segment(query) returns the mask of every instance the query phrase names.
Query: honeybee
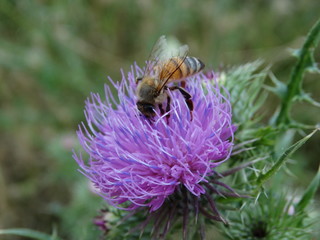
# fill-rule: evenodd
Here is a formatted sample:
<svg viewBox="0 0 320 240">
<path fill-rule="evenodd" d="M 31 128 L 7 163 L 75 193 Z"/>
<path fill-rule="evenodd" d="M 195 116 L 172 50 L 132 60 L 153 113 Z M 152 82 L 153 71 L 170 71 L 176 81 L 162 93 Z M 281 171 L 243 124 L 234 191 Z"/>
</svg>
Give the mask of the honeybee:
<svg viewBox="0 0 320 240">
<path fill-rule="evenodd" d="M 205 66 L 203 62 L 197 58 L 187 56 L 188 52 L 188 46 L 184 45 L 173 51 L 170 51 L 165 36 L 161 36 L 155 44 L 152 50 L 144 73 L 142 77 L 137 78 L 137 87 L 136 91 L 137 97 L 137 108 L 148 119 L 153 118 L 156 114 L 155 110 L 158 105 L 161 115 L 168 113 L 166 116 L 168 123 L 171 99 L 167 91 L 169 90 L 173 91 L 178 89 L 183 96 L 190 111 L 190 116 L 192 121 L 192 116 L 193 106 L 192 97 L 189 92 L 185 88 L 185 82 L 186 78 L 200 72 Z M 176 85 L 170 87 L 166 85 L 172 82 L 176 82 L 180 83 L 180 86 Z M 166 110 L 163 109 L 163 104 L 166 100 Z"/>
</svg>

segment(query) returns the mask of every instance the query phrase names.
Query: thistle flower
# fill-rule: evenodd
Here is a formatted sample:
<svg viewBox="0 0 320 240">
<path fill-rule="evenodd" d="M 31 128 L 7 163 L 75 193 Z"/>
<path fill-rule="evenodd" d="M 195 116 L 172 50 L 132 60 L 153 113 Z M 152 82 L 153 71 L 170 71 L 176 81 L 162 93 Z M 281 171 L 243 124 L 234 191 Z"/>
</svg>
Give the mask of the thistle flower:
<svg viewBox="0 0 320 240">
<path fill-rule="evenodd" d="M 90 157 L 86 164 L 81 155 L 73 155 L 81 168 L 81 172 L 88 177 L 98 190 L 99 194 L 111 205 L 120 209 L 133 210 L 142 207 L 149 207 L 151 212 L 157 211 L 174 193 L 183 192 L 184 196 L 190 195 L 196 198 L 203 196 L 208 197 L 208 189 L 214 190 L 208 179 L 216 174 L 214 169 L 229 158 L 233 144 L 233 136 L 235 129 L 231 121 L 231 108 L 228 98 L 223 96 L 217 83 L 202 73 L 187 80 L 187 89 L 190 93 L 194 104 L 193 119 L 190 121 L 190 112 L 183 98 L 178 91 L 169 93 L 172 99 L 169 122 L 166 121 L 166 114 L 161 116 L 157 109 L 155 119 L 151 122 L 140 114 L 136 106 L 135 83 L 136 76 L 142 75 L 143 71 L 137 66 L 133 66 L 127 76 L 122 72 L 122 82 L 116 83 L 109 79 L 111 83 L 117 90 L 117 97 L 114 97 L 109 86 L 105 86 L 105 98 L 101 98 L 99 94 L 91 94 L 91 98 L 86 101 L 85 113 L 87 125 L 83 124 L 79 127 L 78 137 L 82 146 Z M 223 187 L 229 188 L 221 183 Z"/>
<path fill-rule="evenodd" d="M 240 213 L 234 213 L 228 216 L 231 223 L 229 226 L 225 226 L 222 232 L 229 239 L 240 239 L 238 240 L 256 239 L 312 239 L 312 233 L 308 227 L 312 225 L 315 221 L 308 213 L 308 211 L 301 211 L 293 213 L 288 212 L 294 204 L 296 197 L 292 196 L 289 200 L 287 197 L 287 193 L 269 192 L 268 195 L 261 195 L 257 202 L 251 202 L 244 207 Z"/>
</svg>

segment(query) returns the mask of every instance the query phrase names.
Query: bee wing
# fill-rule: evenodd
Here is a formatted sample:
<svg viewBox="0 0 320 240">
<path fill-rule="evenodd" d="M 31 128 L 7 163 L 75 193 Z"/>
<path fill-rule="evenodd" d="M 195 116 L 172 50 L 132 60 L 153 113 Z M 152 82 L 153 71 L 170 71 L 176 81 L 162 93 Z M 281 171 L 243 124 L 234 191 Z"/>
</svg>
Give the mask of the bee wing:
<svg viewBox="0 0 320 240">
<path fill-rule="evenodd" d="M 154 45 L 151 52 L 149 57 L 147 61 L 147 65 L 144 74 L 144 76 L 151 76 L 157 74 L 155 73 L 156 69 L 156 66 L 159 66 L 169 58 L 168 51 L 167 53 L 168 48 L 168 44 L 167 43 L 166 38 L 163 34 L 157 41 Z"/>
<path fill-rule="evenodd" d="M 177 63 L 175 69 L 174 67 L 171 71 L 167 71 L 164 75 L 161 76 L 160 83 L 157 87 L 157 92 L 161 92 L 161 91 L 164 87 L 170 80 L 170 79 L 172 76 L 180 67 L 184 62 L 188 54 L 189 49 L 187 45 L 183 45 L 176 50 L 174 50 L 170 53 L 169 57 L 162 62 L 158 71 L 158 73 L 162 72 L 161 70 L 166 67 L 166 64 L 170 64 L 170 59 L 174 57 L 179 57 L 181 60 Z M 169 69 L 171 68 L 167 68 L 165 69 Z"/>
</svg>

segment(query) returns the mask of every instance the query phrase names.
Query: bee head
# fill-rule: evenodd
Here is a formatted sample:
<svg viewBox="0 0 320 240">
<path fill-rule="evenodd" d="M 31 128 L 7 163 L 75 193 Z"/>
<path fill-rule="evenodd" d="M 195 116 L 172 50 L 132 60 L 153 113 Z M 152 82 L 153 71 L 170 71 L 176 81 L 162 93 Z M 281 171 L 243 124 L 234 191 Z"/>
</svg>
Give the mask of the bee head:
<svg viewBox="0 0 320 240">
<path fill-rule="evenodd" d="M 139 101 L 137 103 L 137 107 L 138 109 L 145 117 L 150 118 L 154 117 L 155 116 L 154 105 L 152 104 Z"/>
</svg>

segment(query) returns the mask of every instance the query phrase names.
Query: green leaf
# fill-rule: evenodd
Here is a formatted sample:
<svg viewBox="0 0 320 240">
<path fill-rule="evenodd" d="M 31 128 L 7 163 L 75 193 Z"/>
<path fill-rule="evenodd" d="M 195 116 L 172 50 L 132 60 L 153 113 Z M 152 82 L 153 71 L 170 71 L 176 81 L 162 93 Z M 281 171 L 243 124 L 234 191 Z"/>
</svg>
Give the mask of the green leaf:
<svg viewBox="0 0 320 240">
<path fill-rule="evenodd" d="M 303 100 L 304 100 L 317 107 L 320 107 L 320 103 L 316 101 L 313 99 L 312 98 L 309 94 L 303 93 L 301 97 L 302 99 Z"/>
<path fill-rule="evenodd" d="M 19 228 L 14 228 L 10 229 L 0 229 L 0 235 L 14 235 L 26 237 L 34 239 L 43 240 L 59 240 L 61 239 L 54 235 L 56 234 L 49 235 L 38 231 L 37 231 L 29 229 Z"/>
<path fill-rule="evenodd" d="M 316 192 L 320 185 L 320 165 L 318 171 L 318 172 L 310 184 L 307 189 L 304 193 L 300 201 L 297 203 L 296 208 L 297 211 L 302 211 L 306 208 L 313 198 Z"/>
<path fill-rule="evenodd" d="M 269 86 L 265 86 L 265 90 L 266 89 L 272 92 L 277 95 L 282 99 L 283 99 L 287 91 L 287 86 L 283 82 L 279 81 L 273 73 L 270 73 L 269 76 L 271 80 L 274 84 L 275 86 L 273 87 Z"/>
<path fill-rule="evenodd" d="M 311 138 L 318 129 L 316 129 L 311 133 L 300 140 L 291 146 L 282 154 L 271 168 L 271 169 L 266 172 L 267 173 L 262 174 L 258 177 L 257 182 L 258 186 L 260 186 L 270 178 L 276 173 L 278 172 L 280 168 L 284 165 L 287 159 L 298 149 L 308 140 Z"/>
</svg>

